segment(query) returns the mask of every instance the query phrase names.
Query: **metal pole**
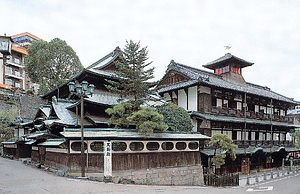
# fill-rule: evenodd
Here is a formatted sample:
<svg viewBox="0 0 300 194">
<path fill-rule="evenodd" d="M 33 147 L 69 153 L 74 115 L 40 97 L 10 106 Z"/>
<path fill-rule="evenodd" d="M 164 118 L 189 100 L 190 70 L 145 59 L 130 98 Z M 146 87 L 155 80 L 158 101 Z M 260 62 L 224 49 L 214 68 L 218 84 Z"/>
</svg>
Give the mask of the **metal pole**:
<svg viewBox="0 0 300 194">
<path fill-rule="evenodd" d="M 85 177 L 85 160 L 84 153 L 85 149 L 84 148 L 84 137 L 83 122 L 84 106 L 83 98 L 84 100 L 84 94 L 81 94 L 81 122 L 80 120 L 81 124 L 81 177 Z"/>
</svg>

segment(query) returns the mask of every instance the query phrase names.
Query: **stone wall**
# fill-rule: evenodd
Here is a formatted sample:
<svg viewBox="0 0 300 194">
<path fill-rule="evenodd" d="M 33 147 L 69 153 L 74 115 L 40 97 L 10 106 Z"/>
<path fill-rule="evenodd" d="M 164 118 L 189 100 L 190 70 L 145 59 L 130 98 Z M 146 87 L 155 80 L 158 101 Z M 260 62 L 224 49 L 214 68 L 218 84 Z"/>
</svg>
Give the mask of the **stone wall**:
<svg viewBox="0 0 300 194">
<path fill-rule="evenodd" d="M 125 171 L 113 172 L 113 182 L 118 183 L 130 183 L 152 185 L 204 185 L 202 165 L 196 165 L 192 166 L 179 167 L 169 168 L 161 168 L 149 169 L 134 171 Z"/>
</svg>

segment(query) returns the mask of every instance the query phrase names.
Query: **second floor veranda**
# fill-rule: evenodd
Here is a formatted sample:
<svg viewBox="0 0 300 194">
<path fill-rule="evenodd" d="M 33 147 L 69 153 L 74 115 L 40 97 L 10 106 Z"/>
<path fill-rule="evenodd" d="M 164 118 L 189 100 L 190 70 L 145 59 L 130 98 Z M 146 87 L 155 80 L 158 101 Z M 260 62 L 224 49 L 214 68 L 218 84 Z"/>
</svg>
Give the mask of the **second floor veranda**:
<svg viewBox="0 0 300 194">
<path fill-rule="evenodd" d="M 229 116 L 241 118 L 245 118 L 261 120 L 268 120 L 273 121 L 284 122 L 292 124 L 293 122 L 293 118 L 288 116 L 282 115 L 281 116 L 279 112 L 271 113 L 266 113 L 263 111 L 262 110 L 258 112 L 247 110 L 247 111 L 239 109 L 224 107 L 216 106 L 212 106 L 211 111 L 212 112 L 206 112 L 209 113 L 217 115 Z"/>
</svg>

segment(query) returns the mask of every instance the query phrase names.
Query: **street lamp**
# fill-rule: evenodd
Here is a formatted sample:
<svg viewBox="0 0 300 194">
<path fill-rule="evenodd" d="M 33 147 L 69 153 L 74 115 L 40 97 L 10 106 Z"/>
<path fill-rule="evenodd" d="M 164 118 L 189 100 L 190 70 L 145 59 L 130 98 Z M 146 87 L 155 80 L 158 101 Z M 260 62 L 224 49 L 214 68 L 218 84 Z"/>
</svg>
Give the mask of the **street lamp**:
<svg viewBox="0 0 300 194">
<path fill-rule="evenodd" d="M 85 177 L 85 165 L 84 150 L 85 152 L 84 143 L 84 130 L 83 126 L 84 108 L 84 97 L 89 94 L 92 96 L 93 92 L 94 94 L 94 90 L 95 86 L 92 84 L 88 84 L 88 82 L 83 80 L 81 84 L 74 85 L 76 84 L 73 82 L 69 82 L 68 87 L 69 85 L 69 90 L 71 93 L 76 95 L 80 97 L 81 111 L 81 117 L 80 121 L 81 127 L 81 177 Z M 76 89 L 76 93 L 75 91 Z"/>
</svg>

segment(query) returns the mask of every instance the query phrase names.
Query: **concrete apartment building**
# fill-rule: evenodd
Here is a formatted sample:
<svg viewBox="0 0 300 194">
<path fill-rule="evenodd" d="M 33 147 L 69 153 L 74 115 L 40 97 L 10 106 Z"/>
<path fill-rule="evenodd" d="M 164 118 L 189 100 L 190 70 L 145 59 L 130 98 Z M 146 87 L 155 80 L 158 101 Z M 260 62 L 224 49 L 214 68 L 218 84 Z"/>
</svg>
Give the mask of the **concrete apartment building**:
<svg viewBox="0 0 300 194">
<path fill-rule="evenodd" d="M 25 91 L 32 88 L 33 87 L 37 90 L 37 85 L 30 82 L 30 80 L 26 75 L 24 61 L 25 57 L 27 54 L 27 48 L 31 43 L 35 41 L 42 40 L 42 39 L 31 34 L 27 32 L 26 32 L 11 36 L 11 38 L 13 42 L 11 50 L 11 55 L 2 56 L 4 55 L 0 53 L 0 57 L 4 60 L 0 60 L 0 86 L 3 88 L 17 88 L 21 89 Z"/>
</svg>

